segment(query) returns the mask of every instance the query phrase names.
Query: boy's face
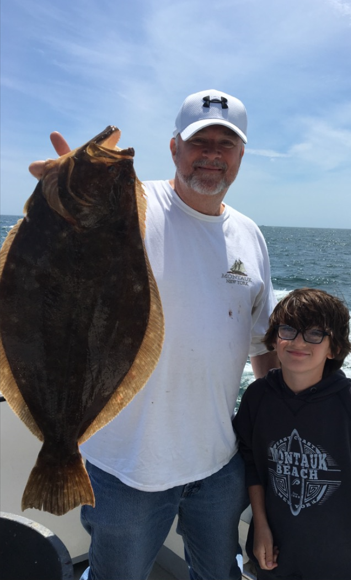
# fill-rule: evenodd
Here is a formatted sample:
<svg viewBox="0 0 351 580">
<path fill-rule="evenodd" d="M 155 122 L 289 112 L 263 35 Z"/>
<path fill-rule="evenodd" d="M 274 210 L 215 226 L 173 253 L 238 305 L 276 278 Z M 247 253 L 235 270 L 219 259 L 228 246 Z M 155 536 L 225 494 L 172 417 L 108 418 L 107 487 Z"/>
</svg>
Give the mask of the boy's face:
<svg viewBox="0 0 351 580">
<path fill-rule="evenodd" d="M 304 389 L 315 384 L 321 380 L 326 360 L 333 357 L 331 351 L 329 336 L 325 336 L 320 344 L 314 344 L 304 341 L 302 334 L 300 332 L 294 340 L 286 340 L 282 339 L 277 336 L 274 346 L 278 357 L 281 363 L 283 376 L 285 381 L 289 387 L 301 385 L 301 389 L 297 388 L 292 389 L 295 391 Z"/>
</svg>

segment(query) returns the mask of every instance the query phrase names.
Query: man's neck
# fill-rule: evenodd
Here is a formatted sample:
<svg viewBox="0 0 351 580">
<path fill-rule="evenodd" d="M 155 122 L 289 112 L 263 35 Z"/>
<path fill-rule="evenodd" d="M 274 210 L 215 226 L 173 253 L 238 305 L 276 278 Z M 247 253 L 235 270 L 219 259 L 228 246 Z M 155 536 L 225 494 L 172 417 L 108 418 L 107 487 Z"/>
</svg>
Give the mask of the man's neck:
<svg viewBox="0 0 351 580">
<path fill-rule="evenodd" d="M 171 186 L 182 201 L 187 205 L 200 213 L 207 215 L 217 216 L 222 214 L 225 206 L 222 202 L 225 195 L 226 191 L 216 195 L 210 195 L 200 194 L 187 187 L 182 183 L 180 181 L 176 175 L 175 179 L 168 180 Z"/>
</svg>

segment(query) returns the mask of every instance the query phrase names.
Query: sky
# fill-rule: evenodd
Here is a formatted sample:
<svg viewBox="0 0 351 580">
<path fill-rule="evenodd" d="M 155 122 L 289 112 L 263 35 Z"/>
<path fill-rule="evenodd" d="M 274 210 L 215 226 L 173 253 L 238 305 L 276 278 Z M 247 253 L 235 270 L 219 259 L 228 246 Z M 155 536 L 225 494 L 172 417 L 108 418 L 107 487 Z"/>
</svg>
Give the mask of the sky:
<svg viewBox="0 0 351 580">
<path fill-rule="evenodd" d="M 111 124 L 122 130 L 119 146 L 135 148 L 135 170 L 140 180 L 173 178 L 175 171 L 168 146 L 178 111 L 187 94 L 213 88 L 231 94 L 243 101 L 248 112 L 248 141 L 239 175 L 227 194 L 226 202 L 254 220 L 258 225 L 308 227 L 351 228 L 351 0 L 161 0 L 59 0 L 1 0 L 1 214 L 21 215 L 25 202 L 35 188 L 36 181 L 28 172 L 29 162 L 56 156 L 48 135 L 55 130 L 62 133 L 72 148 L 80 146 Z"/>
</svg>

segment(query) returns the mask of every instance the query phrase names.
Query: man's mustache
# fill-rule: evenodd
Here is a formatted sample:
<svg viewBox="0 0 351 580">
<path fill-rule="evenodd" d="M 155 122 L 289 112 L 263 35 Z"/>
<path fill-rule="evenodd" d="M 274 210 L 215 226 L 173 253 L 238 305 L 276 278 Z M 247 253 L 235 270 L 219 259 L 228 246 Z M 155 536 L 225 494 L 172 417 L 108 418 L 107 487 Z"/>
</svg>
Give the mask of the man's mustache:
<svg viewBox="0 0 351 580">
<path fill-rule="evenodd" d="M 209 162 L 205 160 L 193 162 L 193 168 L 195 169 L 199 167 L 204 167 L 215 168 L 225 170 L 227 169 L 227 164 L 223 162 L 217 161 Z"/>
</svg>

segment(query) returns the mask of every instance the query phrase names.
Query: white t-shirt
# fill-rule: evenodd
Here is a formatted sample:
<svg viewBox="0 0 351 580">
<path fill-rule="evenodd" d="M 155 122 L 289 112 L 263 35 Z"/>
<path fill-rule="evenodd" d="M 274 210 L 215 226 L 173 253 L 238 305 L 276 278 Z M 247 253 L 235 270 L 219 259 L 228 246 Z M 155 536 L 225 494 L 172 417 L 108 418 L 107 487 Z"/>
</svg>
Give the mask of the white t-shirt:
<svg viewBox="0 0 351 580">
<path fill-rule="evenodd" d="M 145 244 L 158 286 L 165 316 L 165 339 L 158 365 L 145 386 L 116 418 L 81 446 L 82 455 L 95 465 L 135 488 L 146 491 L 159 491 L 201 479 L 214 473 L 228 463 L 238 449 L 231 422 L 239 389 L 242 372 L 249 354 L 258 355 L 267 351 L 262 342 L 275 301 L 271 283 L 269 259 L 263 235 L 253 221 L 226 205 L 221 216 L 210 216 L 199 213 L 183 203 L 166 180 L 144 183 L 148 202 Z"/>
</svg>

